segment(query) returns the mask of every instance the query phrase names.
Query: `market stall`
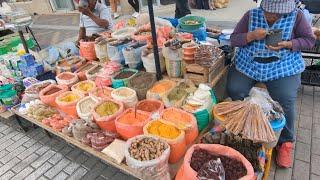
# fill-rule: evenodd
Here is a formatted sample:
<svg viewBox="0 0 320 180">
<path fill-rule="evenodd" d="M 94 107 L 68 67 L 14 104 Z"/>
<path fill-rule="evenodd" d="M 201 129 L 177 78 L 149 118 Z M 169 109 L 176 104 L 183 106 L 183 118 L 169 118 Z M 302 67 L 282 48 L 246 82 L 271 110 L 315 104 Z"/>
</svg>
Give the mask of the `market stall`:
<svg viewBox="0 0 320 180">
<path fill-rule="evenodd" d="M 36 57 L 30 54 L 7 54 L 2 56 L 0 69 L 2 74 L 3 84 L 0 89 L 0 100 L 3 111 L 10 110 L 18 116 L 17 120 L 24 119 L 36 125 L 117 168 L 139 179 L 190 179 L 219 177 L 253 179 L 268 175 L 272 151 L 285 122 L 281 107 L 262 89 L 253 89 L 249 99 L 239 102 L 225 102 L 226 94 L 226 77 L 233 58 L 233 49 L 229 41 L 232 30 L 222 30 L 206 26 L 204 17 L 190 16 L 179 19 L 153 17 L 151 0 L 149 1 L 150 15 L 145 14 L 135 20 L 131 19 L 117 23 L 113 32 L 106 32 L 88 37 L 80 42 L 79 54 L 68 46 L 63 48 L 51 47 L 42 51 Z M 54 76 L 45 76 L 49 71 Z M 217 170 L 210 173 L 212 168 Z"/>
</svg>

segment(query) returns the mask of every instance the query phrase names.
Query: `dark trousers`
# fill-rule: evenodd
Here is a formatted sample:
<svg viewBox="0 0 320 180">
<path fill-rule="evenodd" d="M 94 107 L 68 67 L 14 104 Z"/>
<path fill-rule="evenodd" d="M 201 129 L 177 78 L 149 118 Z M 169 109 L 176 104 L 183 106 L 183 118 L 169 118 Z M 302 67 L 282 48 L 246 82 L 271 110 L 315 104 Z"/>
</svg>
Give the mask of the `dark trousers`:
<svg viewBox="0 0 320 180">
<path fill-rule="evenodd" d="M 210 9 L 209 6 L 209 0 L 196 0 L 196 8 L 199 9 L 206 9 L 206 10 Z"/>
<path fill-rule="evenodd" d="M 136 12 L 139 12 L 139 1 L 137 0 L 128 0 L 128 3 L 133 7 Z"/>
<path fill-rule="evenodd" d="M 301 85 L 301 74 L 291 76 L 287 77 L 276 80 L 265 82 L 264 83 L 267 87 L 269 93 L 273 100 L 279 102 L 283 109 L 285 114 L 286 122 L 285 128 L 282 131 L 278 144 L 286 142 L 294 142 L 294 127 L 296 115 L 296 107 L 295 109 L 296 104 L 297 94 L 298 90 Z M 242 100 L 247 97 L 251 89 L 257 82 L 240 72 L 233 66 L 230 70 L 228 75 L 227 86 L 227 90 L 230 97 L 234 100 Z"/>
<path fill-rule="evenodd" d="M 180 18 L 185 16 L 189 14 L 191 14 L 191 12 L 188 4 L 188 0 L 176 0 L 176 7 L 175 14 L 175 18 Z"/>
</svg>

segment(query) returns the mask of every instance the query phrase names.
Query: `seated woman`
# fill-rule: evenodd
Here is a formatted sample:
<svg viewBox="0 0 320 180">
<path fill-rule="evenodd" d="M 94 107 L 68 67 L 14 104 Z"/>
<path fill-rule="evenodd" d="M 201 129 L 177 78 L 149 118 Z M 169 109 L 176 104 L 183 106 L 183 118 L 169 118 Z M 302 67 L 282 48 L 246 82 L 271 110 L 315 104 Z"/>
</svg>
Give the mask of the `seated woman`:
<svg viewBox="0 0 320 180">
<path fill-rule="evenodd" d="M 100 3 L 95 0 L 81 0 L 80 2 L 79 9 L 80 13 L 81 11 L 80 18 L 80 27 L 78 39 L 77 43 L 78 42 L 82 39 L 83 39 L 87 36 L 91 36 L 93 34 L 109 30 L 112 28 L 113 24 L 110 12 L 108 8 L 104 5 Z"/>
<path fill-rule="evenodd" d="M 294 137 L 294 127 L 296 115 L 295 107 L 297 96 L 297 92 L 301 84 L 300 77 L 305 68 L 304 61 L 301 55 L 301 50 L 314 47 L 315 39 L 312 32 L 311 27 L 300 10 L 296 8 L 295 0 L 262 0 L 260 7 L 249 11 L 245 14 L 237 25 L 231 37 L 231 44 L 239 48 L 236 54 L 235 63 L 235 67 L 232 67 L 228 75 L 228 82 L 227 89 L 230 96 L 233 100 L 242 100 L 247 97 L 250 90 L 257 82 L 263 82 L 266 86 L 272 98 L 280 103 L 283 108 L 285 113 L 286 123 L 285 127 L 282 131 L 278 144 L 276 161 L 279 166 L 289 168 L 292 162 L 291 152 L 293 147 Z M 282 41 L 275 46 L 266 46 L 266 38 L 268 31 L 273 29 L 278 29 L 282 30 Z M 272 57 L 273 61 L 266 61 Z"/>
</svg>

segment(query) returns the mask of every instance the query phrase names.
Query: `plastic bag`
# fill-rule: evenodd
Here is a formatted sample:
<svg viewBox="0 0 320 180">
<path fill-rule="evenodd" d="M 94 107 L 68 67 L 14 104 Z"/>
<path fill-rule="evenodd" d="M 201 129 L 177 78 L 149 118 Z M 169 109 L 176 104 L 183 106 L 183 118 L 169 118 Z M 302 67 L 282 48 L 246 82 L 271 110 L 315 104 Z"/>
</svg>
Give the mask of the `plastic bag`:
<svg viewBox="0 0 320 180">
<path fill-rule="evenodd" d="M 173 60 L 182 60 L 183 55 L 181 47 L 180 49 L 178 49 L 174 50 L 169 47 L 163 47 L 162 51 L 163 55 L 166 59 Z"/>
<path fill-rule="evenodd" d="M 189 148 L 184 157 L 184 161 L 177 174 L 175 179 L 178 180 L 186 180 L 184 179 L 193 180 L 198 180 L 197 175 L 198 173 L 191 168 L 190 164 L 192 155 L 195 149 L 203 149 L 217 155 L 227 156 L 227 157 L 235 159 L 243 163 L 243 164 L 247 171 L 247 175 L 239 179 L 242 180 L 250 180 L 254 179 L 254 171 L 252 166 L 250 163 L 242 154 L 235 150 L 229 147 L 221 145 L 215 144 L 195 144 Z"/>
<path fill-rule="evenodd" d="M 159 138 L 153 136 L 149 136 L 141 135 L 142 136 L 137 136 L 130 139 L 126 142 L 125 153 L 126 162 L 128 166 L 136 170 L 137 176 L 141 178 L 142 179 L 163 180 L 170 180 L 170 174 L 169 169 L 168 160 L 170 153 L 170 146 L 165 150 L 159 158 L 148 161 L 140 161 L 135 159 L 131 157 L 129 152 L 128 150 L 134 140 L 138 139 L 142 139 L 148 137 L 148 138 L 152 138 L 156 140 L 159 140 Z"/>
<path fill-rule="evenodd" d="M 197 177 L 198 177 L 199 180 L 208 180 L 213 178 L 211 177 L 219 178 L 221 180 L 225 180 L 225 172 L 221 161 L 219 157 L 217 160 L 212 160 L 203 165 L 203 166 L 198 173 Z M 209 178 L 210 177 L 212 178 Z"/>
<path fill-rule="evenodd" d="M 269 119 L 270 120 L 278 119 L 281 118 L 284 113 L 284 112 L 280 104 L 272 99 L 267 90 L 262 88 L 254 87 L 251 90 L 247 99 L 252 103 L 256 104 L 260 106 L 264 113 Z"/>
<path fill-rule="evenodd" d="M 136 92 L 132 89 L 126 87 L 123 87 L 116 89 L 111 92 L 111 97 L 114 99 L 123 103 L 125 108 L 130 108 L 135 107 L 138 101 L 138 98 Z"/>
</svg>

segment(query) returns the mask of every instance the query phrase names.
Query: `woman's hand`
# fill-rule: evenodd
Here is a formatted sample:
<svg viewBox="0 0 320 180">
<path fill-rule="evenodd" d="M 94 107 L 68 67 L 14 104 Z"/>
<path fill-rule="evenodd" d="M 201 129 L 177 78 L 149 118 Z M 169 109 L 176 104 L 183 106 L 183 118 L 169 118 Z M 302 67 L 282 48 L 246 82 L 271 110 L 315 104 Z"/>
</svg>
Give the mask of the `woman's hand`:
<svg viewBox="0 0 320 180">
<path fill-rule="evenodd" d="M 292 49 L 292 41 L 281 41 L 283 42 L 279 42 L 278 45 L 279 46 L 267 46 L 267 48 L 274 51 L 278 51 L 284 48 L 288 49 Z"/>
<path fill-rule="evenodd" d="M 267 35 L 267 31 L 264 29 L 258 28 L 260 29 L 257 29 L 253 31 L 248 33 L 247 36 L 247 42 L 251 42 L 255 40 L 260 40 L 265 39 L 266 35 Z"/>
<path fill-rule="evenodd" d="M 79 12 L 80 12 L 85 15 L 90 17 L 93 13 L 91 11 L 88 7 L 79 7 Z"/>
</svg>

